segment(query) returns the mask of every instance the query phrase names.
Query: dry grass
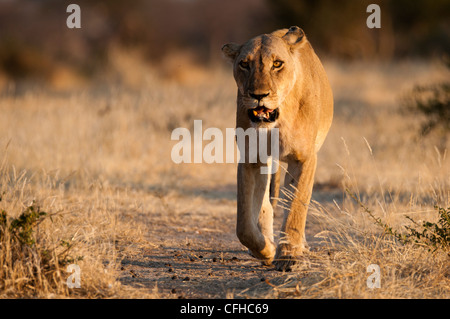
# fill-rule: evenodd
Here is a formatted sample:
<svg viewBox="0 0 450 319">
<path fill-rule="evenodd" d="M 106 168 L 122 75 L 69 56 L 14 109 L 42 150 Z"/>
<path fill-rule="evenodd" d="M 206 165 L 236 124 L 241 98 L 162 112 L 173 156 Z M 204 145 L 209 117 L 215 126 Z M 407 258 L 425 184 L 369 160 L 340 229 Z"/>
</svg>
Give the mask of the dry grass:
<svg viewBox="0 0 450 319">
<path fill-rule="evenodd" d="M 232 238 L 229 245 L 239 246 L 233 232 L 235 196 L 227 194 L 235 185 L 236 164 L 174 164 L 169 157 L 174 142 L 170 140 L 170 132 L 177 127 L 192 128 L 194 118 L 203 120 L 203 127 L 234 127 L 235 89 L 231 74 L 218 69 L 205 81 L 199 70 L 195 85 L 160 79 L 155 69 L 135 65 L 119 52 L 113 56 L 125 82 L 72 92 L 32 91 L 17 95 L 4 93 L 0 98 L 1 200 L 0 207 L 15 218 L 34 201 L 44 211 L 54 215 L 43 221 L 35 231 L 36 243 L 34 252 L 14 260 L 5 258 L 13 249 L 2 241 L 0 261 L 0 296 L 5 297 L 65 298 L 168 297 L 164 290 L 153 284 L 129 285 L 123 279 L 123 260 L 164 244 L 174 247 L 180 242 L 201 240 L 201 232 L 194 231 L 201 223 L 203 232 L 220 229 L 216 237 Z M 438 64 L 414 61 L 394 64 L 342 64 L 331 61 L 325 64 L 335 93 L 336 108 L 334 124 L 320 154 L 316 180 L 318 185 L 308 218 L 307 233 L 312 248 L 294 273 L 286 274 L 272 273 L 270 280 L 239 290 L 225 291 L 227 297 L 332 298 L 448 298 L 450 291 L 449 254 L 442 251 L 431 253 L 425 248 L 400 244 L 382 232 L 354 201 L 344 194 L 348 188 L 379 217 L 400 230 L 406 222 L 405 213 L 419 219 L 436 220 L 434 205 L 450 206 L 450 162 L 445 150 L 436 148 L 437 142 L 431 137 L 426 140 L 418 138 L 419 122 L 417 118 L 399 113 L 400 97 L 415 84 L 439 80 L 449 76 Z M 50 260 L 51 272 L 43 271 L 36 251 L 55 248 L 55 254 L 62 251 L 61 240 L 74 244 L 68 254 L 73 257 L 81 256 L 81 289 L 68 289 L 65 283 L 68 275 L 55 257 Z M 367 289 L 368 264 L 378 264 L 381 269 L 381 289 Z M 177 230 L 175 238 L 164 238 L 164 229 Z M 203 247 L 215 244 L 204 242 Z"/>
<path fill-rule="evenodd" d="M 120 266 L 120 253 L 139 243 L 143 236 L 139 226 L 133 227 L 133 222 L 123 222 L 122 205 L 129 205 L 122 200 L 121 190 L 111 188 L 98 181 L 77 181 L 78 187 L 68 186 L 67 179 L 60 178 L 56 171 L 29 175 L 25 170 L 18 174 L 14 167 L 9 169 L 4 165 L 1 171 L 1 189 L 2 195 L 1 208 L 8 213 L 9 218 L 17 218 L 30 204 L 49 214 L 34 228 L 33 237 L 37 239 L 33 246 L 24 245 L 12 240 L 12 235 L 4 237 L 1 242 L 2 247 L 0 259 L 1 275 L 0 285 L 2 296 L 7 298 L 26 297 L 58 298 L 63 297 L 85 297 L 92 298 L 121 296 L 120 292 L 133 296 L 133 292 L 123 288 L 116 280 Z M 66 284 L 69 275 L 66 271 L 67 266 L 73 262 L 81 267 L 81 289 L 69 289 Z"/>
</svg>

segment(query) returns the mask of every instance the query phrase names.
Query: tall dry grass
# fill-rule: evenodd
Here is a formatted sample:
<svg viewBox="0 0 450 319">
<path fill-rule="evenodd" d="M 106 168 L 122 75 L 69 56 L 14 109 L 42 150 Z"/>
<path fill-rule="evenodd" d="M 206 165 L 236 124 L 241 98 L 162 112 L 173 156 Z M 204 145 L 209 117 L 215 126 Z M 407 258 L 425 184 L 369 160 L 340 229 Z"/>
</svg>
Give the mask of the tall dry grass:
<svg viewBox="0 0 450 319">
<path fill-rule="evenodd" d="M 59 176 L 57 171 L 30 173 L 24 170 L 19 172 L 5 160 L 0 170 L 1 174 L 0 180 L 2 199 L 0 203 L 2 211 L 7 212 L 7 221 L 2 231 L 0 258 L 0 284 L 1 296 L 6 298 L 29 297 L 50 298 L 73 297 L 101 298 L 115 296 L 123 296 L 122 292 L 132 297 L 134 292 L 121 287 L 117 280 L 120 264 L 120 253 L 139 243 L 142 238 L 140 226 L 131 227 L 133 222 L 123 222 L 121 191 L 111 188 L 97 180 L 78 180 L 78 186 L 69 186 L 66 179 Z M 20 243 L 11 229 L 11 222 L 31 207 L 46 213 L 33 227 L 32 237 L 35 244 Z M 82 271 L 80 275 L 81 281 L 81 288 L 69 288 L 67 284 L 70 274 L 67 267 L 71 264 L 77 264 Z"/>
<path fill-rule="evenodd" d="M 91 87 L 72 91 L 32 90 L 19 94 L 4 92 L 0 98 L 1 201 L 0 206 L 11 218 L 17 217 L 33 202 L 50 215 L 35 230 L 36 245 L 27 253 L 12 259 L 11 241 L 2 240 L 0 291 L 1 297 L 159 297 L 161 293 L 150 287 L 132 288 L 119 282 L 121 259 L 147 243 L 154 223 L 170 223 L 172 219 L 180 220 L 181 216 L 164 216 L 160 194 L 221 187 L 235 184 L 236 164 L 174 164 L 169 157 L 174 141 L 170 140 L 171 131 L 178 127 L 192 128 L 194 119 L 203 119 L 203 127 L 234 128 L 235 106 L 235 86 L 230 72 L 215 68 L 209 76 L 199 72 L 195 81 L 184 83 L 165 78 L 158 70 L 140 63 L 137 55 L 132 59 L 118 51 L 112 55 L 116 67 Z M 431 220 L 436 218 L 434 205 L 450 206 L 450 163 L 446 152 L 436 148 L 432 138 L 423 139 L 418 136 L 419 120 L 414 116 L 401 113 L 399 97 L 419 82 L 437 81 L 449 75 L 436 63 L 415 61 L 387 64 L 344 64 L 331 60 L 325 64 L 334 91 L 336 110 L 333 126 L 319 155 L 316 182 L 334 188 L 330 193 L 321 191 L 314 193 L 307 224 L 307 232 L 312 249 L 302 261 L 296 272 L 283 274 L 269 285 L 262 283 L 263 289 L 246 290 L 231 296 L 330 298 L 446 298 L 450 292 L 449 253 L 441 251 L 432 253 L 421 247 L 402 245 L 384 234 L 345 192 L 347 188 L 378 216 L 394 227 L 403 228 L 406 213 L 418 219 Z M 65 283 L 69 275 L 56 256 L 64 250 L 64 242 L 71 243 L 70 258 L 81 256 L 82 289 L 69 289 Z M 381 267 L 381 289 L 368 289 L 366 267 L 375 263 Z M 47 274 L 38 253 L 46 250 L 53 251 Z M 185 74 L 188 70 L 187 64 L 180 63 L 178 73 Z M 202 199 L 195 201 L 201 210 Z M 216 212 L 209 206 L 211 217 Z"/>
<path fill-rule="evenodd" d="M 436 222 L 439 216 L 434 205 L 450 207 L 449 160 L 435 153 L 437 175 L 424 177 L 424 182 L 419 179 L 415 185 L 399 184 L 384 179 L 370 145 L 360 151 L 370 154 L 371 161 L 364 164 L 365 169 L 377 178 L 375 185 L 362 185 L 360 176 L 355 173 L 360 162 L 356 162 L 344 144 L 348 157 L 340 168 L 343 174 L 342 189 L 346 191 L 342 196 L 342 202 L 334 201 L 325 205 L 313 200 L 309 213 L 309 222 L 313 225 L 310 230 L 315 245 L 294 274 L 288 276 L 283 283 L 274 288 L 274 292 L 277 297 L 283 296 L 310 298 L 446 298 L 450 290 L 450 257 L 448 249 L 441 248 L 435 250 L 430 246 L 410 243 L 404 244 L 400 242 L 374 221 L 370 214 L 382 220 L 385 225 L 393 227 L 395 231 L 406 234 L 408 230 L 405 226 L 417 228 L 406 216 L 411 216 L 414 220 Z M 376 265 L 380 267 L 380 288 L 369 288 L 368 278 L 373 272 L 368 270 L 369 265 Z"/>
</svg>

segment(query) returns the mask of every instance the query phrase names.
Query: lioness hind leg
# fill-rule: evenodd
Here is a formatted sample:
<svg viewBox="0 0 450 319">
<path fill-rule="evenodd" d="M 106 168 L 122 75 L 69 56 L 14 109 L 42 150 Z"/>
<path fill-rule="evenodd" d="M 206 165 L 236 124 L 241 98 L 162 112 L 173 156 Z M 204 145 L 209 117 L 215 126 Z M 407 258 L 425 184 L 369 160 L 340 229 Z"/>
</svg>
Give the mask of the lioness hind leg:
<svg viewBox="0 0 450 319">
<path fill-rule="evenodd" d="M 297 262 L 299 257 L 307 247 L 305 237 L 305 229 L 307 212 L 312 192 L 317 157 L 315 154 L 303 163 L 296 161 L 292 161 L 288 163 L 288 171 L 285 180 L 285 188 L 293 194 L 283 194 L 284 214 L 284 218 L 281 231 L 279 244 L 277 248 L 276 255 L 273 262 L 277 270 L 289 271 Z"/>
</svg>

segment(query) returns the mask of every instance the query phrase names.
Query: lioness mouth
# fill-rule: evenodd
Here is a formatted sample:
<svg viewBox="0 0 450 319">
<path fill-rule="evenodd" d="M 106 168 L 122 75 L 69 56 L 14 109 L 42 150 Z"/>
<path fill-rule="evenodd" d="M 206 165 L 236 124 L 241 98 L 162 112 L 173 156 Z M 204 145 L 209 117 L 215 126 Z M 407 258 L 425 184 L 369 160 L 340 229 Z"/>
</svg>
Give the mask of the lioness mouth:
<svg viewBox="0 0 450 319">
<path fill-rule="evenodd" d="M 278 119 L 279 115 L 279 110 L 278 108 L 274 109 L 269 109 L 263 106 L 259 106 L 259 107 L 251 109 L 248 110 L 248 115 L 251 121 L 256 123 L 263 122 L 274 122 Z"/>
</svg>

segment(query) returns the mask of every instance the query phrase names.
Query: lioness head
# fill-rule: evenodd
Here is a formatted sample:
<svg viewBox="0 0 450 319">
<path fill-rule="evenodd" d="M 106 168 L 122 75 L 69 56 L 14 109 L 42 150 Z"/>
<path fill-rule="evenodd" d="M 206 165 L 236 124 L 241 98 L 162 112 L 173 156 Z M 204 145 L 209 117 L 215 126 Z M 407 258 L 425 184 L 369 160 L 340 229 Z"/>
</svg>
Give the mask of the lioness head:
<svg viewBox="0 0 450 319">
<path fill-rule="evenodd" d="M 276 31 L 270 34 L 265 34 L 254 38 L 242 45 L 231 43 L 223 46 L 222 50 L 226 58 L 233 62 L 234 77 L 238 87 L 238 107 L 245 108 L 250 121 L 258 125 L 269 125 L 276 122 L 282 111 L 282 104 L 291 91 L 299 76 L 298 72 L 302 69 L 297 64 L 299 59 L 294 57 L 298 54 L 299 49 L 306 40 L 303 30 L 295 26 L 290 28 Z"/>
</svg>

